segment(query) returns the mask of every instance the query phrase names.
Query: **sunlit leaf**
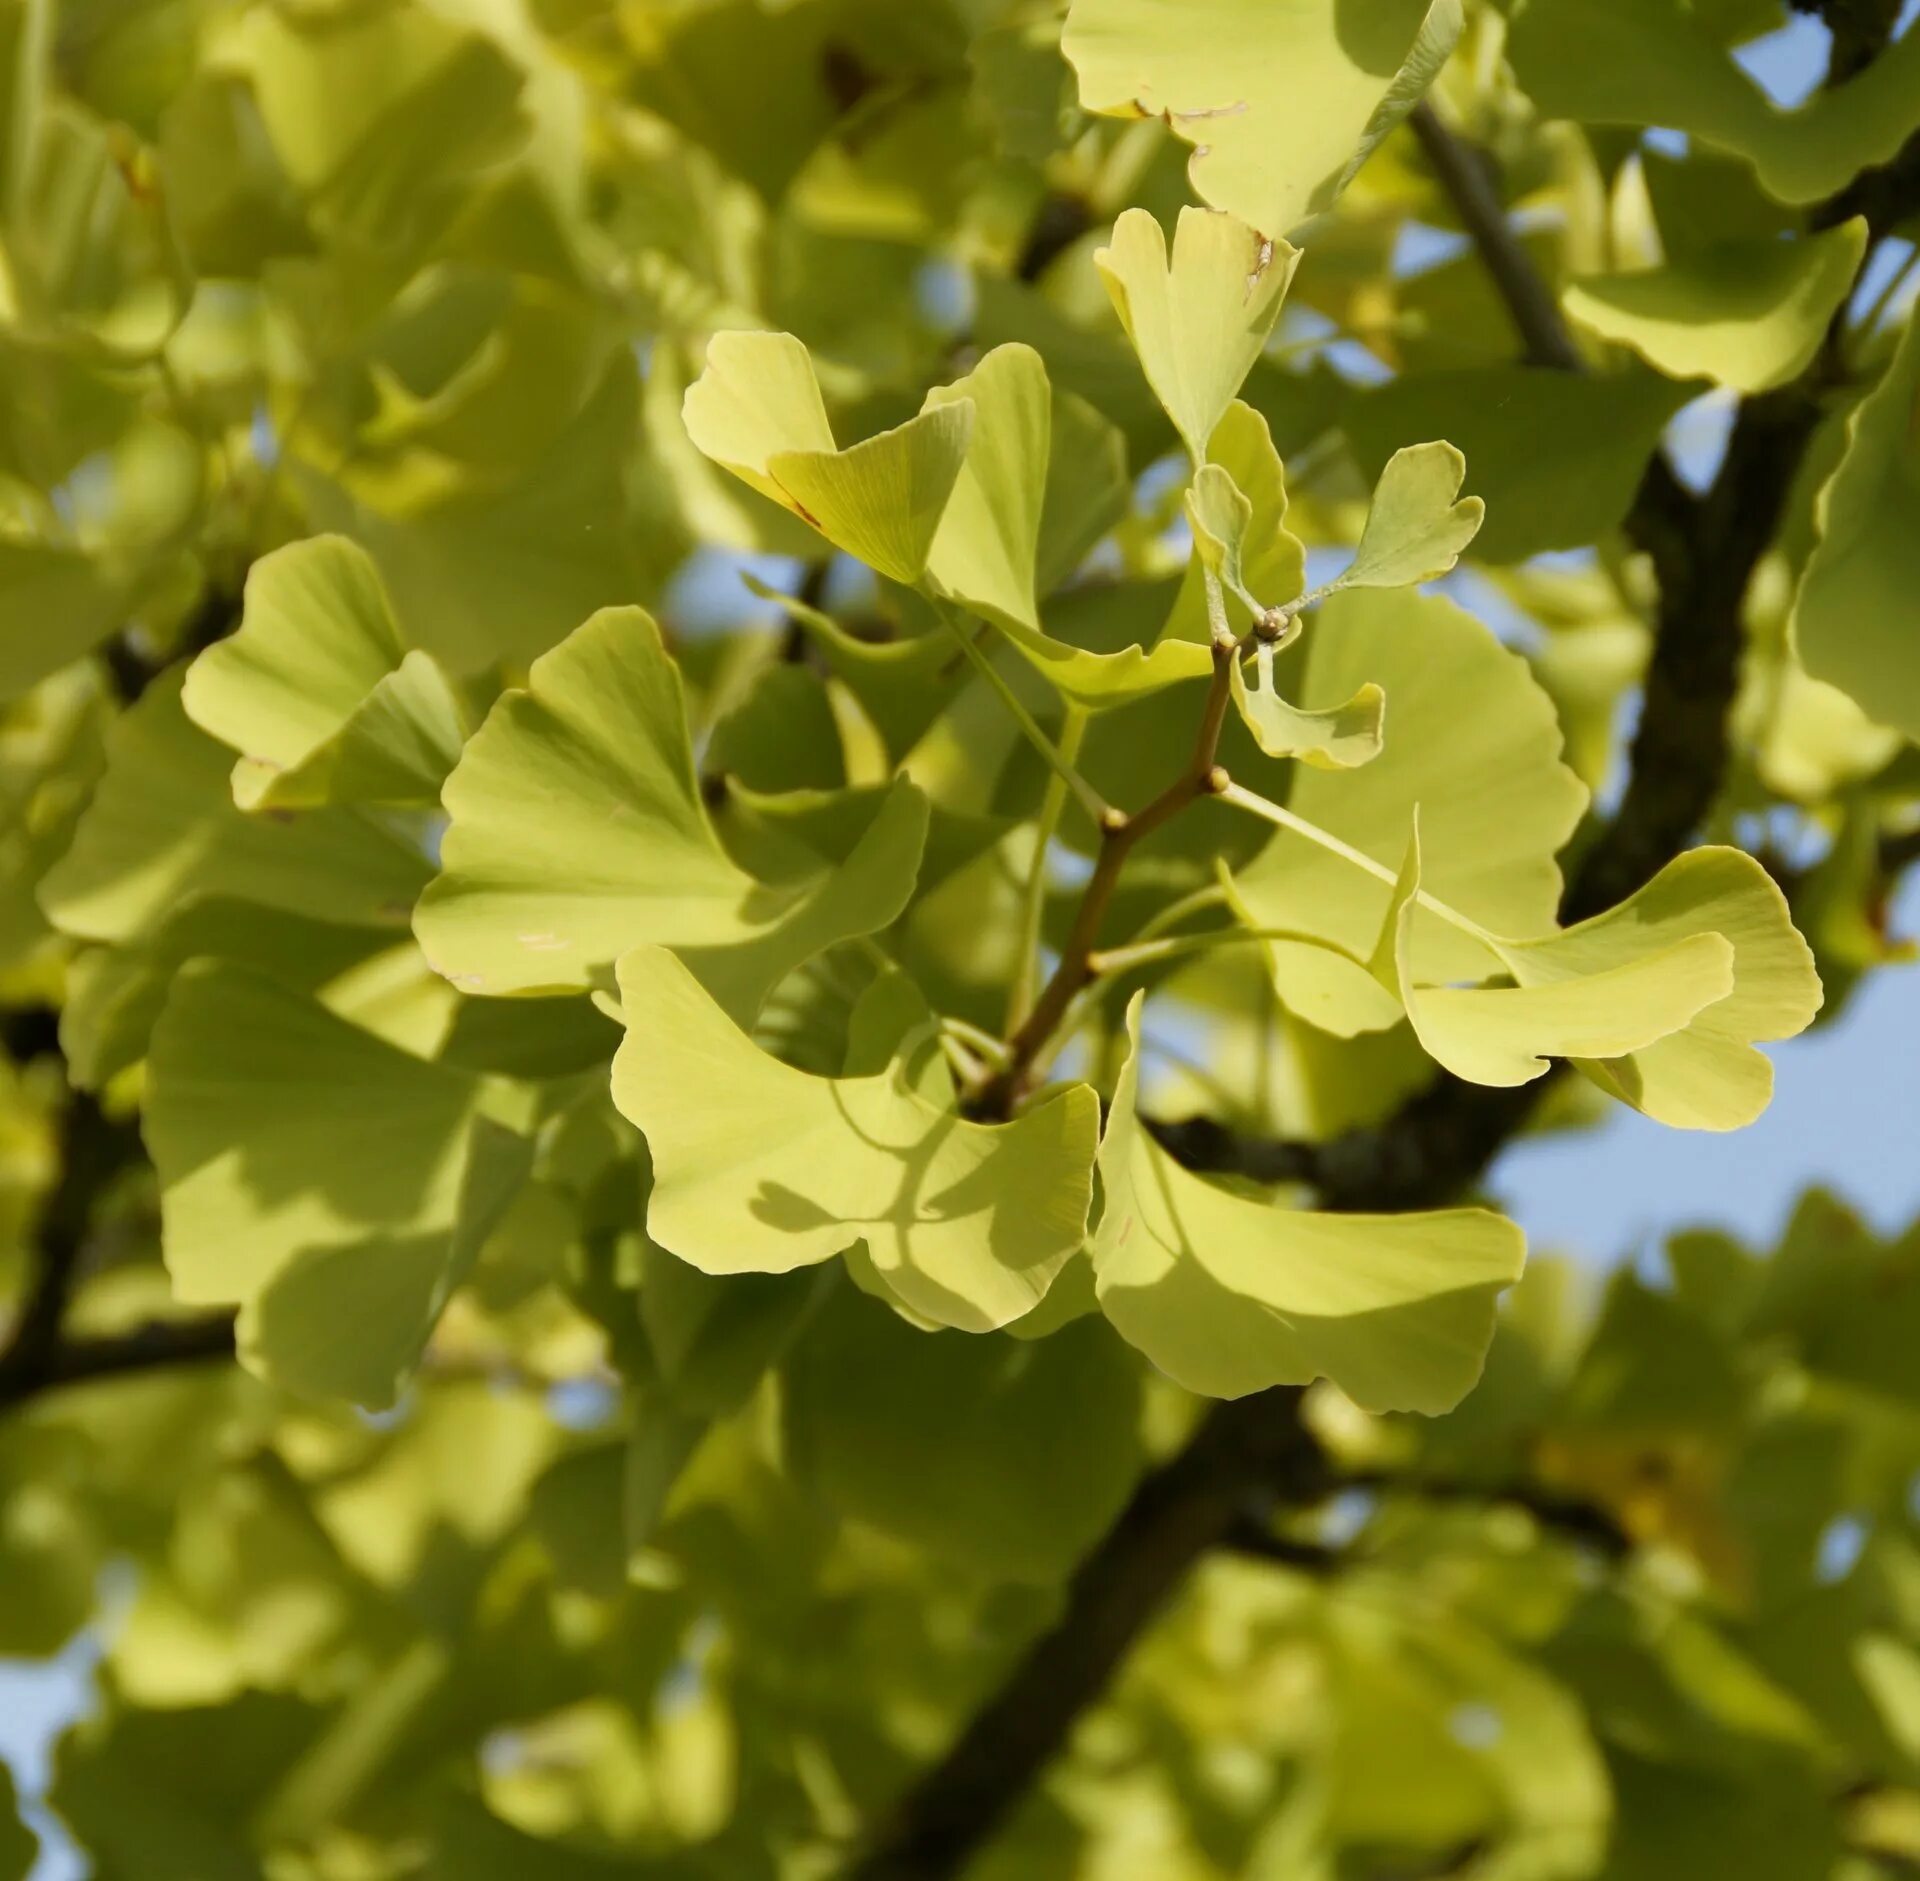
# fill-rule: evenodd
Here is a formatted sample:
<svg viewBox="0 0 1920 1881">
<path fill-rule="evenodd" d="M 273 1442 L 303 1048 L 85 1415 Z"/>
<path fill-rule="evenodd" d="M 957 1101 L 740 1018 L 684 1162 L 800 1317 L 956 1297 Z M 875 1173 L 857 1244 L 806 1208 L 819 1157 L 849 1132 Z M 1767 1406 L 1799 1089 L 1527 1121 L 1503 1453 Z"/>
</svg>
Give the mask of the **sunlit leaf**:
<svg viewBox="0 0 1920 1881">
<path fill-rule="evenodd" d="M 1847 455 L 1818 498 L 1819 540 L 1801 584 L 1793 616 L 1793 640 L 1808 672 L 1848 693 L 1872 719 L 1920 740 L 1920 652 L 1911 626 L 1914 597 L 1920 590 L 1920 536 L 1913 524 L 1920 491 L 1920 317 L 1915 317 L 1889 370 L 1849 420 Z"/>
<path fill-rule="evenodd" d="M 1248 507 L 1239 554 L 1240 577 L 1251 600 L 1266 608 L 1283 607 L 1299 598 L 1306 587 L 1306 547 L 1285 527 L 1289 504 L 1285 472 L 1266 419 L 1246 403 L 1236 400 L 1215 428 L 1207 452 L 1207 465 L 1195 480 L 1195 490 L 1225 488 L 1209 479 L 1208 468 L 1221 470 Z M 1206 643 L 1211 639 L 1201 560 L 1191 559 L 1165 633 L 1167 639 Z M 1237 504 L 1228 509 L 1237 516 Z"/>
<path fill-rule="evenodd" d="M 336 1018 L 314 1003 L 242 968 L 208 962 L 181 973 L 155 1034 L 145 1133 L 160 1177 L 164 1244 L 176 1295 L 185 1303 L 240 1306 L 241 1353 L 256 1370 L 296 1390 L 380 1407 L 393 1402 L 440 1314 L 524 1174 L 528 1147 L 488 1113 L 488 1083 L 479 1077 L 419 1060 Z M 321 1163 L 311 1153 L 318 1134 L 337 1152 Z"/>
<path fill-rule="evenodd" d="M 927 802 L 910 784 L 889 791 L 846 865 L 774 888 L 749 877 L 722 850 L 701 800 L 686 723 L 680 678 L 651 618 L 635 608 L 601 612 L 533 666 L 526 689 L 505 695 L 467 746 L 443 793 L 451 820 L 441 848 L 443 872 L 423 897 L 415 929 L 434 966 L 465 991 L 488 994 L 584 990 L 630 947 L 650 941 L 684 949 L 730 1012 L 748 1021 L 780 978 L 824 947 L 884 928 L 901 913 L 916 878 L 927 822 Z"/>
<path fill-rule="evenodd" d="M 1062 46 L 1079 73 L 1081 100 L 1090 111 L 1165 118 L 1177 135 L 1196 146 L 1190 174 L 1203 199 L 1276 236 L 1331 205 L 1365 160 L 1408 111 L 1444 63 L 1463 29 L 1459 0 L 1385 0 L 1362 11 L 1330 0 L 1203 0 L 1172 11 L 1151 0 L 1074 0 Z"/>
<path fill-rule="evenodd" d="M 285 548 L 257 562 L 249 576 L 240 630 L 200 655 L 186 675 L 183 706 L 200 727 L 241 753 L 232 778 L 235 800 L 244 810 L 359 802 L 434 802 L 461 749 L 466 730 L 459 702 L 432 657 L 406 647 L 393 622 L 376 572 L 363 550 L 339 538 L 324 537 Z"/>
<path fill-rule="evenodd" d="M 1041 356 L 1026 346 L 1010 345 L 993 349 L 968 376 L 928 394 L 927 411 L 972 405 L 973 419 L 966 454 L 927 559 L 927 574 L 941 590 L 971 610 L 1008 625 L 1039 631 L 1035 585 L 1036 559 L 1049 480 L 1053 397 Z"/>
<path fill-rule="evenodd" d="M 1382 750 L 1386 696 L 1377 685 L 1365 684 L 1346 702 L 1327 709 L 1310 711 L 1292 705 L 1274 689 L 1272 648 L 1263 645 L 1256 648 L 1257 685 L 1249 690 L 1242 662 L 1235 660 L 1231 678 L 1234 703 L 1262 750 L 1275 758 L 1296 758 L 1322 769 L 1349 770 L 1372 761 Z"/>
<path fill-rule="evenodd" d="M 1137 1115 L 1140 996 L 1129 1013 L 1130 1051 L 1109 1111 L 1100 1153 L 1104 1207 L 1092 1245 L 1100 1304 L 1121 1333 L 1178 1382 L 1207 1396 L 1238 1397 L 1279 1384 L 1330 1378 L 1363 1407 L 1441 1413 L 1451 1409 L 1478 1379 L 1492 1331 L 1496 1297 L 1519 1276 L 1526 1247 L 1520 1231 L 1498 1215 L 1475 1209 L 1392 1217 L 1321 1215 L 1229 1192 L 1185 1171 L 1152 1140 Z"/>
<path fill-rule="evenodd" d="M 1412 932 L 1421 880 L 1422 848 L 1416 827 L 1375 962 L 1376 972 L 1402 1002 L 1424 1049 L 1451 1072 L 1474 1083 L 1497 1086 L 1523 1085 L 1547 1073 L 1552 1058 L 1619 1059 L 1677 1033 L 1734 991 L 1734 947 L 1718 933 L 1695 932 L 1676 939 L 1643 937 L 1629 913 L 1574 932 L 1577 937 L 1493 949 L 1518 982 L 1507 988 L 1418 987 L 1410 966 Z"/>
<path fill-rule="evenodd" d="M 1356 398 L 1343 425 L 1362 469 L 1379 478 L 1408 437 L 1448 439 L 1466 459 L 1468 489 L 1487 506 L 1475 550 L 1486 562 L 1509 563 L 1550 551 L 1588 546 L 1623 520 L 1647 461 L 1667 422 L 1691 396 L 1688 390 L 1642 370 L 1614 375 L 1577 375 L 1517 365 L 1409 375 Z"/>
<path fill-rule="evenodd" d="M 820 531 L 834 544 L 894 580 L 912 585 L 923 573 L 968 450 L 974 412 L 966 400 L 934 405 L 906 424 L 842 451 L 837 448 L 808 350 L 789 334 L 735 332 L 718 334 L 709 346 L 706 369 L 685 396 L 685 422 L 694 442 L 707 456 Z"/>
<path fill-rule="evenodd" d="M 1092 1091 L 1080 1086 L 1002 1127 L 974 1124 L 916 1094 L 903 1064 L 865 1078 L 822 1079 L 796 1071 L 759 1052 L 671 954 L 642 947 L 624 957 L 618 970 L 629 1031 L 614 1064 L 615 1103 L 648 1138 L 656 1171 L 647 1229 L 660 1246 L 710 1273 L 780 1273 L 827 1260 L 862 1240 L 888 1286 L 929 1319 L 973 1332 L 1004 1325 L 1032 1308 L 1084 1234 L 1099 1113 Z"/>
<path fill-rule="evenodd" d="M 1796 379 L 1816 357 L 1834 315 L 1849 297 L 1866 250 L 1868 231 L 1864 218 L 1855 218 L 1832 229 L 1795 240 L 1759 239 L 1696 250 L 1660 268 L 1584 278 L 1568 288 L 1563 301 L 1570 316 L 1603 339 L 1630 346 L 1671 379 L 1705 378 L 1745 393 L 1764 392 Z"/>
<path fill-rule="evenodd" d="M 1518 656 L 1500 646 L 1484 626 L 1445 600 L 1383 590 L 1335 596 L 1305 630 L 1305 679 L 1294 688 L 1308 710 L 1335 710 L 1370 683 L 1383 689 L 1391 712 L 1382 752 L 1364 768 L 1344 773 L 1297 767 L 1287 807 L 1371 858 L 1388 877 L 1400 867 L 1416 806 L 1428 855 L 1425 883 L 1431 893 L 1495 933 L 1536 934 L 1551 928 L 1562 888 L 1555 857 L 1585 807 L 1586 791 L 1560 760 L 1561 738 L 1551 705 Z M 1390 885 L 1291 832 L 1279 831 L 1257 859 L 1233 877 L 1234 900 L 1253 925 L 1319 935 L 1340 952 L 1286 941 L 1264 942 L 1280 998 L 1297 1015 L 1342 1037 L 1396 1023 L 1400 1006 L 1353 961 L 1367 958 L 1383 926 Z M 1501 969 L 1487 949 L 1422 911 L 1416 913 L 1411 956 L 1417 981 L 1438 986 L 1486 980 Z"/>
<path fill-rule="evenodd" d="M 1141 367 L 1197 465 L 1205 460 L 1210 439 L 1265 347 L 1300 259 L 1297 249 L 1266 238 L 1236 215 L 1187 207 L 1181 210 L 1171 251 L 1159 222 L 1145 210 L 1127 210 L 1115 224 L 1110 244 L 1095 256 L 1114 306 L 1138 354 Z"/>
<path fill-rule="evenodd" d="M 1851 82 L 1816 89 L 1805 105 L 1783 111 L 1712 36 L 1693 11 L 1668 0 L 1533 0 L 1515 21 L 1510 52 L 1520 84 L 1545 114 L 1596 123 L 1661 126 L 1748 158 L 1768 192 L 1791 204 L 1813 203 L 1840 191 L 1860 170 L 1890 161 L 1920 122 L 1920 43 L 1907 34 Z"/>
<path fill-rule="evenodd" d="M 1380 588 L 1418 585 L 1450 573 L 1483 524 L 1487 507 L 1478 496 L 1457 500 L 1468 469 L 1464 456 L 1450 444 L 1430 443 L 1398 450 L 1382 470 L 1353 564 L 1338 578 L 1338 586 Z"/>
</svg>

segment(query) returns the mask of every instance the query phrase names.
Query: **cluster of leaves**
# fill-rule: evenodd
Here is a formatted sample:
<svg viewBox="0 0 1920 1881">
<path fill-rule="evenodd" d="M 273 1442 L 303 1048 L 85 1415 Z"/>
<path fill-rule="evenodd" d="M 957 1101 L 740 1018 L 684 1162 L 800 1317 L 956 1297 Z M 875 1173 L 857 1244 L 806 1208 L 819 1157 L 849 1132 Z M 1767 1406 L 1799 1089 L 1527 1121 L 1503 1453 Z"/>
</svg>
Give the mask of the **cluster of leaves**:
<svg viewBox="0 0 1920 1881">
<path fill-rule="evenodd" d="M 1302 1435 L 1286 1507 L 1247 1502 L 1127 1677 L 982 1871 L 1274 1875 L 1877 1875 L 1920 1850 L 1912 1259 L 1814 1202 L 1771 1262 L 1696 1236 L 1585 1314 L 1563 1269 L 1536 1265 L 1482 1371 L 1523 1236 L 1472 1194 L 1481 1158 L 1380 1184 L 1338 1176 L 1409 1115 L 1530 1090 L 1562 1128 L 1622 1103 L 1678 1130 L 1738 1129 L 1772 1093 L 1765 1054 L 1895 952 L 1882 912 L 1916 820 L 1920 320 L 1853 303 L 1910 203 L 1920 35 L 1870 34 L 1857 74 L 1781 114 L 1729 56 L 1777 18 L 1768 0 L 1073 0 L 164 0 L 0 0 L 0 987 L 9 1044 L 0 1099 L 0 1653 L 54 1653 L 95 1616 L 102 1572 L 133 1564 L 89 1716 L 63 1745 L 53 1803 L 105 1876 L 360 1878 L 834 1873 L 1055 1610 L 1069 1575 L 1222 1399 Z M 1664 428 L 1702 390 L 1745 399 L 1722 498 L 1665 497 Z M 1474 237 L 1419 272 L 1393 262 L 1410 230 Z M 1631 702 L 1649 719 L 1612 821 Z M 1699 772 L 1669 831 L 1643 803 Z M 0 1807 L 0 1877 L 31 1859 Z"/>
</svg>

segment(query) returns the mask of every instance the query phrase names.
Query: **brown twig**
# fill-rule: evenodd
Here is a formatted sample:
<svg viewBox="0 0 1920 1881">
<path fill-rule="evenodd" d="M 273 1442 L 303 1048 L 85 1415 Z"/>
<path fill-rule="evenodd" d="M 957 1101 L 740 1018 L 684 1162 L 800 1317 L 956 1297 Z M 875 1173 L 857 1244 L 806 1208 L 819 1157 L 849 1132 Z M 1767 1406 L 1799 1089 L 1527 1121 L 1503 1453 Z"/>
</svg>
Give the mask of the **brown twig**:
<svg viewBox="0 0 1920 1881">
<path fill-rule="evenodd" d="M 1229 780 L 1217 762 L 1219 744 L 1231 700 L 1231 674 L 1241 646 L 1230 638 L 1217 638 L 1212 648 L 1214 668 L 1191 757 L 1181 773 L 1138 813 L 1110 810 L 1102 826 L 1100 850 L 1055 971 L 1009 1042 L 1007 1064 L 980 1090 L 974 1105 L 982 1115 L 1005 1116 L 1016 1102 L 1036 1058 L 1058 1029 L 1076 995 L 1092 980 L 1101 929 L 1128 858 L 1140 842 L 1197 801 L 1224 790 Z"/>
</svg>

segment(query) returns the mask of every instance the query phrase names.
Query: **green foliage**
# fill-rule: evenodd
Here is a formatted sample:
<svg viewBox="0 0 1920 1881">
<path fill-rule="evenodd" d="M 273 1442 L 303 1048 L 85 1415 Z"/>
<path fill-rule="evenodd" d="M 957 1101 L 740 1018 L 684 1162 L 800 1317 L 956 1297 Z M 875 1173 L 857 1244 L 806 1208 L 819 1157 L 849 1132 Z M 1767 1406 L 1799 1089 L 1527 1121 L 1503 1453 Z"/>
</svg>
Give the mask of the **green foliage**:
<svg viewBox="0 0 1920 1881">
<path fill-rule="evenodd" d="M 1766 104 L 1730 50 L 1777 21 L 1761 0 L 285 0 L 0 0 L 0 1658 L 53 1656 L 99 1621 L 89 1710 L 60 1740 L 48 1801 L 104 1881 L 483 1881 L 530 1876 L 812 1881 L 854 1870 L 962 1742 L 939 1842 L 885 1873 L 1382 1881 L 1388 1875 L 1881 1881 L 1920 1855 L 1919 1255 L 1814 1196 L 1771 1255 L 1696 1231 L 1591 1297 L 1480 1193 L 1489 1159 L 1523 1128 L 1583 1128 L 1616 1103 L 1683 1131 L 1749 1124 L 1772 1095 L 1768 1056 L 1901 951 L 1885 906 L 1920 819 L 1913 526 L 1920 329 L 1900 290 L 1865 309 L 1858 286 L 1913 214 L 1916 29 L 1792 111 Z M 1726 473 L 1696 502 L 1657 458 L 1669 421 L 1705 388 L 1745 395 Z M 34 1854 L 0 1771 L 0 1881 Z M 1394 257 L 1435 227 L 1475 245 L 1417 272 Z"/>
</svg>

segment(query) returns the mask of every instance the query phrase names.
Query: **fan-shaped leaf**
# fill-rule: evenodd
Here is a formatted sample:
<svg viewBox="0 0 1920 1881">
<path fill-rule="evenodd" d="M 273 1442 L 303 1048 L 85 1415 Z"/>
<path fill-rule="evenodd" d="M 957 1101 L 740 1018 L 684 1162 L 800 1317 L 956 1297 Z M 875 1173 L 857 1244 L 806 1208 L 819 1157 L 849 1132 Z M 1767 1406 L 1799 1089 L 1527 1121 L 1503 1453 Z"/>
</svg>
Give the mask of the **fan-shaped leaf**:
<svg viewBox="0 0 1920 1881">
<path fill-rule="evenodd" d="M 164 1248 L 176 1295 L 187 1304 L 240 1306 L 241 1353 L 259 1373 L 301 1392 L 383 1406 L 393 1402 L 446 1301 L 525 1176 L 529 1146 L 488 1112 L 497 1101 L 483 1078 L 413 1057 L 335 1017 L 309 999 L 251 971 L 222 962 L 196 962 L 182 971 L 154 1034 L 145 1134 L 160 1178 Z"/>
<path fill-rule="evenodd" d="M 938 1323 L 978 1332 L 1005 1325 L 1033 1308 L 1084 1236 L 1098 1123 L 1098 1100 L 1080 1086 L 1001 1127 L 974 1124 L 919 1094 L 905 1061 L 875 1075 L 834 1079 L 809 1076 L 763 1054 L 716 1005 L 683 964 L 662 949 L 643 946 L 622 958 L 618 974 L 628 1034 L 615 1060 L 615 1104 L 647 1137 L 656 1171 L 647 1230 L 661 1246 L 709 1273 L 777 1273 L 824 1261 L 863 1241 L 880 1277 L 911 1309 Z"/>
<path fill-rule="evenodd" d="M 862 839 L 841 867 L 774 888 L 743 872 L 720 847 L 699 796 L 678 673 L 651 618 L 636 608 L 603 611 L 533 665 L 526 690 L 506 693 L 469 743 L 443 794 L 451 820 L 442 845 L 443 872 L 422 898 L 415 929 L 434 967 L 464 990 L 486 994 L 585 990 L 630 946 L 651 941 L 683 949 L 729 1011 L 748 1021 L 784 974 L 830 944 L 884 929 L 901 913 L 913 889 L 928 823 L 925 798 L 906 782 L 887 792 Z"/>
<path fill-rule="evenodd" d="M 1484 625 L 1444 599 L 1399 590 L 1336 595 L 1307 628 L 1301 698 L 1307 709 L 1330 711 L 1375 682 L 1391 701 L 1392 733 L 1377 760 L 1342 775 L 1304 766 L 1294 772 L 1287 807 L 1395 872 L 1417 805 L 1428 851 L 1427 888 L 1452 907 L 1497 933 L 1539 933 L 1551 929 L 1562 889 L 1555 856 L 1580 818 L 1587 792 L 1560 760 L 1561 737 L 1551 704 L 1518 656 L 1501 647 Z M 1381 932 L 1390 897 L 1388 884 L 1296 835 L 1281 830 L 1254 862 L 1234 875 L 1231 892 L 1250 925 L 1318 934 L 1340 952 L 1283 941 L 1265 943 L 1279 995 L 1294 1013 L 1339 1036 L 1387 1027 L 1400 1017 L 1400 1006 L 1360 967 Z M 1443 985 L 1483 980 L 1502 970 L 1491 952 L 1422 910 L 1415 915 L 1411 957 L 1417 982 Z"/>
<path fill-rule="evenodd" d="M 1734 947 L 1719 934 L 1697 932 L 1649 946 L 1630 920 L 1605 917 L 1602 937 L 1587 935 L 1575 956 L 1562 956 L 1554 939 L 1515 949 L 1496 943 L 1495 951 L 1520 983 L 1510 988 L 1420 988 L 1410 970 L 1411 936 L 1421 879 L 1421 845 L 1417 823 L 1374 965 L 1382 980 L 1402 1001 L 1423 1048 L 1454 1075 L 1485 1085 L 1513 1087 L 1545 1075 L 1553 1058 L 1619 1058 L 1678 1032 L 1734 988 Z"/>
<path fill-rule="evenodd" d="M 1472 492 L 1486 503 L 1485 522 L 1475 542 L 1478 558 L 1501 565 L 1550 551 L 1585 547 L 1618 525 L 1627 513 L 1647 460 L 1669 419 L 1692 395 L 1687 389 L 1640 369 L 1609 375 L 1576 375 L 1539 368 L 1503 366 L 1409 374 L 1352 400 L 1341 420 L 1362 470 L 1379 478 L 1407 437 L 1449 439 L 1465 456 Z"/>
<path fill-rule="evenodd" d="M 1273 1386 L 1329 1378 L 1364 1408 L 1439 1413 L 1452 1409 L 1478 1379 L 1492 1333 L 1497 1295 L 1519 1277 L 1526 1248 L 1520 1229 L 1498 1215 L 1478 1210 L 1384 1217 L 1321 1215 L 1260 1201 L 1214 1186 L 1180 1167 L 1149 1137 L 1137 1115 L 1141 994 L 1127 1015 L 1131 1048 L 1111 1105 L 1099 1157 L 1105 1203 L 1092 1248 L 1101 1307 L 1120 1332 L 1180 1384 L 1209 1396 L 1238 1397 Z"/>
<path fill-rule="evenodd" d="M 187 673 L 182 703 L 195 724 L 241 753 L 231 779 L 235 800 L 244 810 L 307 806 L 329 802 L 434 802 L 467 734 L 459 701 L 429 655 L 407 649 L 393 621 L 377 572 L 364 550 L 340 537 L 323 537 L 287 546 L 257 562 L 249 573 L 241 629 L 202 653 Z"/>
<path fill-rule="evenodd" d="M 1363 7 L 1340 0 L 1192 0 L 1175 7 L 1158 0 L 1075 0 L 1061 43 L 1079 74 L 1081 102 L 1092 112 L 1165 118 L 1177 135 L 1196 146 L 1190 173 L 1199 196 L 1276 235 L 1330 206 L 1370 154 L 1404 116 L 1445 62 L 1463 27 L 1461 0 L 1373 0 Z"/>
<path fill-rule="evenodd" d="M 1487 508 L 1478 496 L 1457 501 L 1466 473 L 1466 458 L 1449 443 L 1427 443 L 1398 450 L 1382 470 L 1353 563 L 1337 580 L 1341 588 L 1386 588 L 1418 585 L 1449 573 L 1482 526 Z"/>
<path fill-rule="evenodd" d="M 1170 257 L 1161 224 L 1146 210 L 1128 209 L 1115 224 L 1111 244 L 1094 256 L 1122 323 L 1134 345 L 1146 377 L 1198 465 L 1206 460 L 1209 440 L 1266 345 L 1300 257 L 1288 243 L 1270 241 L 1235 215 L 1187 207 L 1181 210 Z"/>
<path fill-rule="evenodd" d="M 1916 600 L 1920 593 L 1920 320 L 1915 314 L 1891 366 L 1849 420 L 1847 454 L 1817 500 L 1819 538 L 1796 599 L 1793 626 L 1795 644 L 1808 672 L 1848 693 L 1871 718 L 1920 741 L 1920 639 L 1913 628 Z"/>
<path fill-rule="evenodd" d="M 1275 758 L 1295 758 L 1322 769 L 1349 770 L 1375 760 L 1383 746 L 1385 696 L 1379 687 L 1367 682 L 1344 704 L 1314 712 L 1294 706 L 1279 695 L 1273 684 L 1273 649 L 1263 645 L 1256 648 L 1257 689 L 1249 691 L 1242 664 L 1236 659 L 1231 678 L 1235 706 L 1262 749 Z"/>
<path fill-rule="evenodd" d="M 883 575 L 911 586 L 921 577 L 967 454 L 974 413 L 966 399 L 932 405 L 907 423 L 842 451 L 836 445 L 807 349 L 787 334 L 732 332 L 716 335 L 709 348 L 706 369 L 685 395 L 686 429 L 701 451 Z"/>
<path fill-rule="evenodd" d="M 1567 314 L 1603 339 L 1630 346 L 1665 375 L 1677 379 L 1705 378 L 1749 394 L 1788 384 L 1809 366 L 1824 340 L 1832 319 L 1851 293 L 1868 241 L 1868 226 L 1861 217 L 1832 229 L 1786 241 L 1768 237 L 1693 250 L 1659 268 L 1591 277 L 1575 282 L 1563 295 Z"/>
</svg>

